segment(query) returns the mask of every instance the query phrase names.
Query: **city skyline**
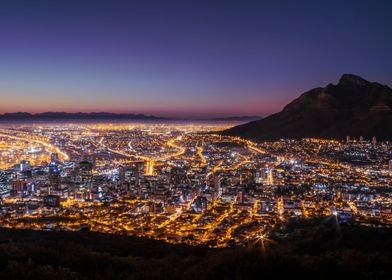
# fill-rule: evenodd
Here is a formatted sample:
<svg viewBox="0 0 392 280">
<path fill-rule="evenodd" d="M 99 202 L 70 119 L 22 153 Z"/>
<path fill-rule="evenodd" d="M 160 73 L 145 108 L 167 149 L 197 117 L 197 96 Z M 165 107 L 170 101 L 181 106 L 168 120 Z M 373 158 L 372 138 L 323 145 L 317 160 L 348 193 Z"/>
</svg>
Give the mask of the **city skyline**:
<svg viewBox="0 0 392 280">
<path fill-rule="evenodd" d="M 305 279 L 392 279 L 392 35 L 392 1 L 384 0 L 243 0 L 150 0 L 140 1 L 118 0 L 0 0 L 0 223 L 0 279 L 120 279 L 286 279 L 296 276 Z"/>
<path fill-rule="evenodd" d="M 247 115 L 258 115 L 265 116 L 281 110 L 283 106 L 306 90 L 335 81 L 344 73 L 354 73 L 368 79 L 391 85 L 392 38 L 388 35 L 391 19 L 388 14 L 392 4 L 388 2 L 350 1 L 326 3 L 307 1 L 282 5 L 271 2 L 258 3 L 249 1 L 241 4 L 233 2 L 172 2 L 163 4 L 155 1 L 142 4 L 119 2 L 59 2 L 40 1 L 34 2 L 2 2 L 0 12 L 0 34 L 2 41 L 0 48 L 0 95 L 2 99 L 0 113 L 23 111 L 35 113 L 49 111 L 83 112 L 104 111 L 120 113 L 138 113 L 175 118 L 224 117 Z"/>
</svg>

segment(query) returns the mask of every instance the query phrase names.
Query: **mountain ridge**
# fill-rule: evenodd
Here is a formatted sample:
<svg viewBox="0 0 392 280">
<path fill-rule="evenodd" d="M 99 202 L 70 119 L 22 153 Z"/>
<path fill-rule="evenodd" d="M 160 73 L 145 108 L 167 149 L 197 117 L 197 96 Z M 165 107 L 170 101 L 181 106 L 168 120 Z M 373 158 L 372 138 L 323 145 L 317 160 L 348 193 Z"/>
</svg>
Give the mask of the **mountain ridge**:
<svg viewBox="0 0 392 280">
<path fill-rule="evenodd" d="M 162 117 L 151 115 L 140 114 L 124 113 L 96 112 L 78 112 L 74 113 L 62 112 L 44 112 L 40 113 L 18 112 L 11 113 L 0 114 L 0 121 L 25 120 L 173 120 L 178 121 L 176 120 L 193 121 L 243 121 L 241 122 L 256 120 L 261 119 L 261 117 L 252 115 L 246 116 L 217 117 L 205 118 L 176 118 Z"/>
<path fill-rule="evenodd" d="M 320 138 L 341 139 L 347 136 L 356 137 L 362 136 L 368 138 L 375 136 L 380 140 L 392 140 L 392 88 L 376 82 L 370 82 L 355 74 L 343 74 L 336 85 L 331 83 L 324 87 L 316 87 L 302 94 L 284 107 L 282 111 L 271 115 L 263 119 L 237 126 L 221 132 L 226 135 L 238 136 L 257 141 L 274 141 L 282 138 L 293 139 L 298 139 L 312 137 Z"/>
<path fill-rule="evenodd" d="M 162 117 L 157 117 L 152 115 L 121 113 L 97 112 L 92 112 L 88 113 L 82 112 L 73 113 L 61 112 L 44 112 L 35 114 L 26 112 L 16 112 L 14 113 L 5 113 L 0 115 L 0 120 L 43 120 L 66 119 L 84 119 L 88 120 L 111 119 L 125 119 L 123 120 L 132 119 L 167 119 Z"/>
</svg>

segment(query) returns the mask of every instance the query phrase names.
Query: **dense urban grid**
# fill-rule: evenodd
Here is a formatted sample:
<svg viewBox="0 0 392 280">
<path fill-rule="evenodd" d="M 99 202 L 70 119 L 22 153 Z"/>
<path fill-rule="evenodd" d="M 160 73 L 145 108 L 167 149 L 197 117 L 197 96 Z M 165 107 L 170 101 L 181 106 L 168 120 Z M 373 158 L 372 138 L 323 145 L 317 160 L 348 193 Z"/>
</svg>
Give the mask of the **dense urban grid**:
<svg viewBox="0 0 392 280">
<path fill-rule="evenodd" d="M 176 243 L 214 247 L 225 247 L 266 240 L 273 229 L 292 218 L 306 218 L 323 217 L 347 224 L 359 224 L 377 227 L 390 227 L 392 223 L 392 143 L 360 138 L 341 141 L 310 139 L 256 143 L 236 137 L 223 136 L 215 132 L 231 126 L 223 123 L 183 123 L 179 122 L 145 123 L 110 123 L 40 124 L 3 124 L 0 130 L 0 220 L 3 227 L 41 230 L 74 231 L 84 230 L 144 237 Z"/>
</svg>

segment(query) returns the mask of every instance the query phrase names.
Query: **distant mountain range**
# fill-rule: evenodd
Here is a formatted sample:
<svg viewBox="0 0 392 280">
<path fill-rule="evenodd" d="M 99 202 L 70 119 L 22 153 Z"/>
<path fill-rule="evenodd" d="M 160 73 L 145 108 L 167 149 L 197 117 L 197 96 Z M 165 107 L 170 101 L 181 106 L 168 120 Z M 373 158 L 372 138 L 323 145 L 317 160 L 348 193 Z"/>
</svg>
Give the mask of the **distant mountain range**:
<svg viewBox="0 0 392 280">
<path fill-rule="evenodd" d="M 392 88 L 375 82 L 370 82 L 358 76 L 350 74 L 344 74 L 336 85 L 330 83 L 325 87 L 318 87 L 304 93 L 299 97 L 284 107 L 282 111 L 269 116 L 263 119 L 236 126 L 223 132 L 222 134 L 239 136 L 257 141 L 277 140 L 282 138 L 291 139 L 298 139 L 310 137 L 333 139 L 342 139 L 347 136 L 356 137 L 362 136 L 368 139 L 374 136 L 381 140 L 392 140 Z"/>
<path fill-rule="evenodd" d="M 121 113 L 97 112 L 86 113 L 84 112 L 73 113 L 61 112 L 47 112 L 34 114 L 26 112 L 18 112 L 14 113 L 10 113 L 0 114 L 0 121 L 25 120 L 48 120 L 46 121 L 55 120 L 183 120 L 206 121 L 240 121 L 245 122 L 260 119 L 262 118 L 258 116 L 240 116 L 230 117 L 214 118 L 192 119 L 173 119 L 161 117 L 150 115 L 139 114 Z"/>
<path fill-rule="evenodd" d="M 88 120 L 145 120 L 166 119 L 164 118 L 149 115 L 139 114 L 118 113 L 98 112 L 85 113 L 83 112 L 74 113 L 58 112 L 47 112 L 34 114 L 25 112 L 19 112 L 15 113 L 7 113 L 0 115 L 0 120 L 71 120 L 73 119 Z"/>
</svg>

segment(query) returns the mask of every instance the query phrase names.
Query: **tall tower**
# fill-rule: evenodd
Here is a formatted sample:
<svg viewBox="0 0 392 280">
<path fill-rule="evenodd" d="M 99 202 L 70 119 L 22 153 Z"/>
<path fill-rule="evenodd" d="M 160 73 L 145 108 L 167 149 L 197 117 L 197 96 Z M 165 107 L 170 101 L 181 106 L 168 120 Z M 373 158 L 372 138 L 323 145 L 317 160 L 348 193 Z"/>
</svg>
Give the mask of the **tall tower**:
<svg viewBox="0 0 392 280">
<path fill-rule="evenodd" d="M 120 188 L 122 188 L 124 186 L 125 182 L 125 167 L 121 165 L 120 165 L 118 169 L 119 175 Z"/>
<path fill-rule="evenodd" d="M 244 204 L 245 200 L 245 195 L 243 191 L 240 191 L 237 195 L 237 203 L 240 204 Z"/>
<path fill-rule="evenodd" d="M 148 160 L 147 162 L 146 160 L 145 175 L 148 176 L 152 176 L 154 173 L 154 160 Z"/>
<path fill-rule="evenodd" d="M 5 186 L 7 182 L 7 178 L 6 173 L 2 170 L 0 170 L 0 188 Z"/>
<path fill-rule="evenodd" d="M 51 156 L 51 162 L 57 162 L 59 160 L 58 153 L 52 153 Z"/>
<path fill-rule="evenodd" d="M 210 187 L 214 192 L 216 194 L 220 195 L 219 193 L 221 190 L 221 179 L 219 174 L 217 173 L 213 173 L 208 177 L 209 182 L 208 184 Z"/>
<path fill-rule="evenodd" d="M 90 180 L 92 176 L 93 172 L 93 164 L 92 162 L 87 160 L 84 160 L 79 163 L 79 165 L 81 178 L 83 183 L 84 183 Z"/>
<path fill-rule="evenodd" d="M 51 187 L 52 187 L 57 190 L 57 189 L 61 188 L 60 187 L 61 180 L 60 171 L 56 163 L 57 162 L 52 161 L 49 165 L 49 180 Z"/>
<path fill-rule="evenodd" d="M 272 168 L 270 168 L 266 170 L 266 176 L 265 181 L 266 185 L 273 185 L 274 181 L 273 183 L 273 172 Z"/>
</svg>

